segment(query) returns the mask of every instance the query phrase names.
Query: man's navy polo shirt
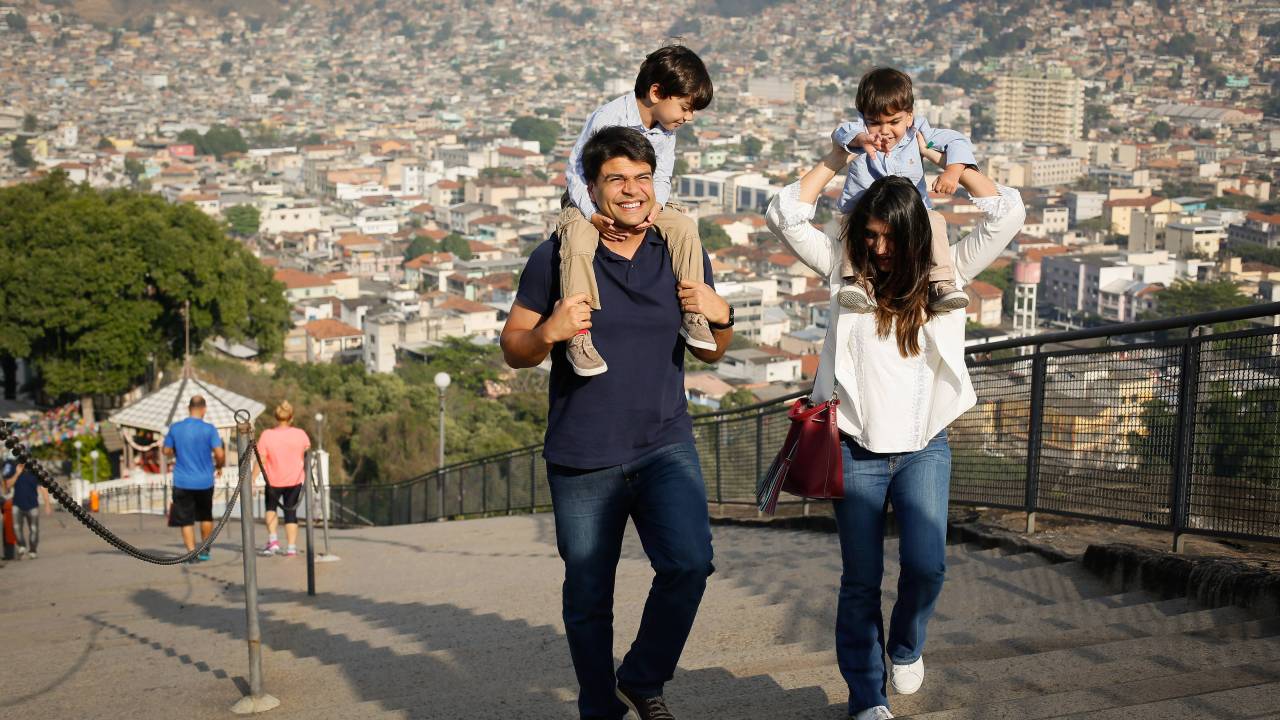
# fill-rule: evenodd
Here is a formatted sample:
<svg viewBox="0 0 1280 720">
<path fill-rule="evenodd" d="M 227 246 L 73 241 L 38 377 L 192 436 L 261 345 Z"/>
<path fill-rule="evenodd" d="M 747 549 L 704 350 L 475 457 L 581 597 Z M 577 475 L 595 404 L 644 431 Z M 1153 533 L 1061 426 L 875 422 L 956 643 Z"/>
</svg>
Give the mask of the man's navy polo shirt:
<svg viewBox="0 0 1280 720">
<path fill-rule="evenodd" d="M 685 341 L 679 334 L 681 314 L 671 256 L 664 240 L 651 229 L 630 260 L 599 244 L 593 262 L 602 309 L 592 313 L 592 340 L 609 367 L 605 374 L 583 378 L 574 373 L 565 354 L 566 343 L 557 343 L 551 352 L 552 364 L 549 385 L 549 409 L 543 456 L 550 463 L 580 469 L 594 469 L 627 463 L 660 446 L 694 441 L 685 396 L 683 368 Z M 559 240 L 554 235 L 534 250 L 520 278 L 516 303 L 547 317 L 561 297 Z M 704 251 L 704 278 L 712 278 L 710 262 Z"/>
</svg>

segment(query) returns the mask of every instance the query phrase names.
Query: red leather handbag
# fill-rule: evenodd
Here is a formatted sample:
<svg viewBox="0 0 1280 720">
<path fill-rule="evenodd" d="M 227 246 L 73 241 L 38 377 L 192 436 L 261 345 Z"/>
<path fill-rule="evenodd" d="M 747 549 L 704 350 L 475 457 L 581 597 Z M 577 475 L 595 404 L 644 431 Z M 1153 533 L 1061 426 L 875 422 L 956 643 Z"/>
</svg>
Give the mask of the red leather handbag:
<svg viewBox="0 0 1280 720">
<path fill-rule="evenodd" d="M 765 476 L 760 479 L 757 489 L 758 508 L 763 512 L 774 514 L 781 490 L 801 497 L 815 499 L 840 499 L 844 497 L 844 481 L 842 467 L 842 457 L 837 419 L 839 401 L 833 391 L 831 399 L 817 405 L 811 405 L 808 398 L 797 399 L 787 414 L 791 424 L 787 437 Z"/>
</svg>

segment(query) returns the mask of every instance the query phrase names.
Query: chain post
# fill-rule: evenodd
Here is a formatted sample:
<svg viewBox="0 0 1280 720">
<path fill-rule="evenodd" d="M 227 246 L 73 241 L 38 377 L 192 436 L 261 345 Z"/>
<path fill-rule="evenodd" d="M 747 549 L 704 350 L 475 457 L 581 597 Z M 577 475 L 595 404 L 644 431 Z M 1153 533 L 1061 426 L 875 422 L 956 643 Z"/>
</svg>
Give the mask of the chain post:
<svg viewBox="0 0 1280 720">
<path fill-rule="evenodd" d="M 278 706 L 280 701 L 262 690 L 262 662 L 261 631 L 259 625 L 252 492 L 251 459 L 256 452 L 251 437 L 252 429 L 248 412 L 239 409 L 235 414 L 237 425 L 237 444 L 240 494 L 244 499 L 241 505 L 241 529 L 247 628 L 246 632 L 249 661 L 249 693 L 234 704 L 231 709 L 235 714 L 249 714 L 263 712 Z"/>
<path fill-rule="evenodd" d="M 311 478 L 314 471 L 315 457 L 312 451 L 306 451 L 304 458 L 305 467 L 304 474 L 304 489 L 306 516 L 305 536 L 307 548 L 307 595 L 316 596 L 315 583 L 315 571 L 314 498 Z"/>
</svg>

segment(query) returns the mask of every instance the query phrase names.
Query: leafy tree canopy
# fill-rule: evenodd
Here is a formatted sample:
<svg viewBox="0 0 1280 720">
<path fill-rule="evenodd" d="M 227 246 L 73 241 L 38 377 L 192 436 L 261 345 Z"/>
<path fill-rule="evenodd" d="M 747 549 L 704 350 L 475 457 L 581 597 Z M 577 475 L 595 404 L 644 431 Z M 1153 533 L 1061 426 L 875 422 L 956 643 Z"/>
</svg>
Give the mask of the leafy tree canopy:
<svg viewBox="0 0 1280 720">
<path fill-rule="evenodd" d="M 540 152 L 544 154 L 549 153 L 554 147 L 561 132 L 561 126 L 556 122 L 547 119 L 531 116 L 522 116 L 513 121 L 511 128 L 512 135 L 523 140 L 536 140 L 539 144 Z"/>
<path fill-rule="evenodd" d="M 0 189 L 0 264 L 7 272 L 0 274 L 0 354 L 27 359 L 37 368 L 46 392 L 53 397 L 126 391 L 143 376 L 153 356 L 159 361 L 181 355 L 183 332 L 181 307 L 190 300 L 193 348 L 207 337 L 253 338 L 267 355 L 280 351 L 289 320 L 282 287 L 272 279 L 271 272 L 238 243 L 228 239 L 217 223 L 192 205 L 171 205 L 158 196 L 127 190 L 99 191 L 69 184 L 64 173 L 56 172 L 41 181 Z"/>
</svg>

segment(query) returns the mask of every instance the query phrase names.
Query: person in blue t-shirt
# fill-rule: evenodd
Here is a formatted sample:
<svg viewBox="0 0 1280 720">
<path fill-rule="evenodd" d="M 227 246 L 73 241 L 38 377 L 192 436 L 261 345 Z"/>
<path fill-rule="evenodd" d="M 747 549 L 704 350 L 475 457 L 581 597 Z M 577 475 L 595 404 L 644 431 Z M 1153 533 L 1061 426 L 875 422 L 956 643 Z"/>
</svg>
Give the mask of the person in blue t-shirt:
<svg viewBox="0 0 1280 720">
<path fill-rule="evenodd" d="M 173 500 L 171 521 L 180 528 L 183 542 L 189 552 L 195 549 L 194 522 L 200 521 L 202 541 L 212 533 L 212 502 L 215 477 L 220 475 L 225 462 L 225 450 L 215 427 L 203 419 L 206 411 L 206 401 L 201 395 L 195 395 L 190 399 L 188 407 L 191 416 L 170 426 L 164 441 L 165 455 L 175 459 L 173 467 Z M 210 555 L 207 550 L 198 556 L 197 561 L 209 561 Z"/>
<path fill-rule="evenodd" d="M 37 475 L 30 469 L 20 465 L 13 484 L 14 523 L 18 539 L 18 555 L 33 559 L 38 558 L 40 500 L 43 498 L 46 514 L 52 514 L 52 503 L 48 491 L 40 485 Z"/>
<path fill-rule="evenodd" d="M 682 313 L 701 313 L 709 323 L 717 349 L 689 348 L 702 362 L 717 362 L 732 341 L 732 308 L 708 284 L 676 279 L 667 242 L 645 222 L 654 207 L 655 151 L 645 136 L 635 129 L 621 126 L 599 130 L 582 147 L 582 164 L 596 208 L 625 233 L 623 242 L 602 236 L 592 260 L 602 308 L 593 314 L 584 293 L 561 297 L 558 235 L 536 248 L 520 277 L 518 293 L 500 339 L 506 362 L 513 368 L 535 367 L 551 356 L 548 421 L 544 449 L 559 551 L 565 565 L 563 619 L 580 690 L 579 709 L 581 717 L 620 720 L 631 710 L 641 718 L 671 716 L 662 696 L 664 684 L 672 678 L 713 567 L 707 499 L 684 393 Z M 614 674 L 612 613 L 614 582 L 624 530 L 630 516 L 656 573 L 637 638 Z M 566 355 L 567 341 L 595 322 L 599 338 L 612 349 L 609 372 L 585 377 L 574 372 Z M 703 253 L 704 278 L 712 278 L 709 260 Z"/>
</svg>

